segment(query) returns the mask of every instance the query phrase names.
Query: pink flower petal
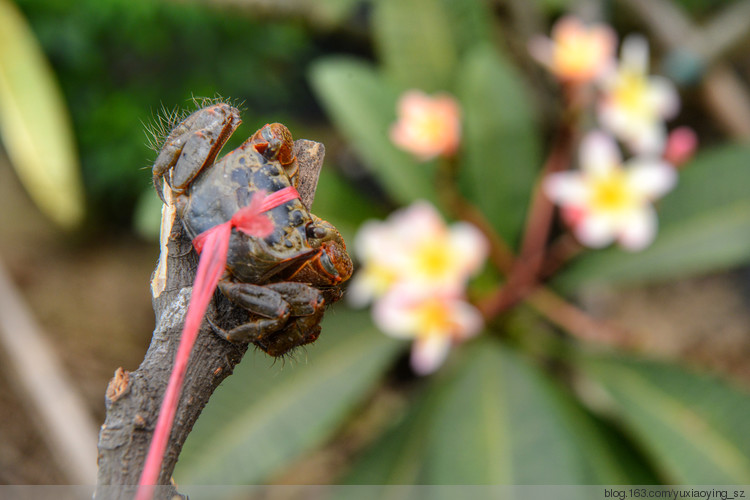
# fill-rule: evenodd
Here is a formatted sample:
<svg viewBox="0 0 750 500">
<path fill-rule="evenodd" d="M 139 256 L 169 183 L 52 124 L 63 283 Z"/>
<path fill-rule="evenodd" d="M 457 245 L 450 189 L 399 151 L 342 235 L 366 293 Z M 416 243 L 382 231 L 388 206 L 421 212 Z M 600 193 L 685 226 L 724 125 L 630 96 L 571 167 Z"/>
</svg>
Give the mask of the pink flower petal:
<svg viewBox="0 0 750 500">
<path fill-rule="evenodd" d="M 389 134 L 391 140 L 396 146 L 413 155 L 419 160 L 426 161 L 440 155 L 446 156 L 454 154 L 458 148 L 461 134 L 460 108 L 456 99 L 445 93 L 436 95 L 432 97 L 417 90 L 409 90 L 402 95 L 397 104 L 397 120 L 390 129 Z"/>
<path fill-rule="evenodd" d="M 454 324 L 454 329 L 451 333 L 454 340 L 462 341 L 476 336 L 481 330 L 484 325 L 484 320 L 478 309 L 469 303 L 462 300 L 455 300 L 449 305 L 453 309 L 452 313 Z"/>
<path fill-rule="evenodd" d="M 417 325 L 411 304 L 413 300 L 405 290 L 396 288 L 379 299 L 374 305 L 372 311 L 373 320 L 376 326 L 386 334 L 395 338 L 410 339 L 416 337 L 417 333 Z"/>
<path fill-rule="evenodd" d="M 426 375 L 434 372 L 440 367 L 447 357 L 452 343 L 450 338 L 442 336 L 429 336 L 417 339 L 412 347 L 411 356 L 411 366 L 415 373 L 419 375 Z"/>
</svg>

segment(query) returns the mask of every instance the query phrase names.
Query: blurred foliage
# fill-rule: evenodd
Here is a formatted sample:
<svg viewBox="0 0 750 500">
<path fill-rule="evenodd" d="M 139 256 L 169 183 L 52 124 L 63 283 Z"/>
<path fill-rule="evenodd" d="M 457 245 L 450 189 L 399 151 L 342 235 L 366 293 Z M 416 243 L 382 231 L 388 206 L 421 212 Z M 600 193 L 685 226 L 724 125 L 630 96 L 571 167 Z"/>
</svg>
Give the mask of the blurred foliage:
<svg viewBox="0 0 750 500">
<path fill-rule="evenodd" d="M 162 108 L 193 107 L 191 97 L 227 96 L 251 111 L 242 114 L 246 122 L 228 145 L 236 144 L 268 120 L 283 121 L 301 119 L 317 111 L 303 78 L 306 62 L 315 52 L 309 33 L 301 23 L 254 20 L 241 12 L 234 14 L 189 2 L 154 2 L 147 0 L 120 1 L 20 0 L 18 4 L 28 18 L 60 81 L 72 118 L 80 152 L 84 181 L 92 218 L 102 224 L 128 224 L 137 198 L 151 187 L 148 169 L 156 154 L 147 148 L 144 128 Z"/>
<path fill-rule="evenodd" d="M 217 392 L 187 442 L 174 476 L 179 483 L 266 483 L 291 464 L 350 432 L 373 393 L 395 387 L 402 403 L 353 450 L 333 481 L 355 484 L 639 484 L 662 483 L 713 484 L 750 484 L 750 398 L 745 390 L 678 365 L 598 352 L 550 333 L 553 327 L 514 312 L 487 325 L 484 335 L 457 351 L 438 375 L 417 380 L 403 368 L 404 345 L 378 333 L 367 314 L 338 305 L 327 313 L 321 339 L 291 360 L 273 364 L 261 355 L 249 356 Z M 245 10 L 214 10 L 194 2 L 18 0 L 60 81 L 74 124 L 91 218 L 102 224 L 129 224 L 137 198 L 147 192 L 135 218 L 140 231 L 153 234 L 159 203 L 152 193 L 148 168 L 154 154 L 146 149 L 142 123 L 164 106 L 188 105 L 191 96 L 225 95 L 244 103 L 246 122 L 227 146 L 231 148 L 266 121 L 285 121 L 293 131 L 319 119 L 319 104 L 367 172 L 394 205 L 405 205 L 419 198 L 431 200 L 447 213 L 435 181 L 440 167 L 437 160 L 421 164 L 392 144 L 387 131 L 396 118 L 396 99 L 409 88 L 452 92 L 463 106 L 464 136 L 457 175 L 458 191 L 484 214 L 493 230 L 516 248 L 520 242 L 531 193 L 546 152 L 545 138 L 555 124 L 544 124 L 516 55 L 508 50 L 489 3 L 479 0 L 328 0 L 329 21 L 353 22 L 346 14 L 366 15 L 371 29 L 355 42 L 367 48 L 326 48 L 302 22 L 253 19 Z M 633 255 L 614 248 L 580 255 L 550 283 L 555 290 L 570 297 L 592 284 L 619 285 L 645 284 L 736 267 L 750 261 L 750 207 L 746 196 L 748 147 L 717 143 L 683 167 L 678 188 L 660 203 L 661 232 L 651 248 Z M 365 219 L 383 215 L 382 208 L 331 169 L 323 170 L 314 211 L 338 226 L 349 242 Z M 539 0 L 545 14 L 556 15 L 572 1 Z M 499 274 L 488 271 L 481 278 L 482 293 L 500 282 Z M 681 5 L 705 14 L 702 1 L 680 0 Z M 350 55 L 371 50 L 376 60 Z"/>
<path fill-rule="evenodd" d="M 416 381 L 391 371 L 398 349 L 364 345 L 346 355 L 330 356 L 334 349 L 348 349 L 348 339 L 373 330 L 366 317 L 339 306 L 325 319 L 323 338 L 308 353 L 305 364 L 283 369 L 274 388 L 246 389 L 264 374 L 232 377 L 221 389 L 189 440 L 175 476 L 182 482 L 261 482 L 287 458 L 304 456 L 343 430 L 351 413 L 384 380 L 410 383 L 402 411 L 395 412 L 382 432 L 335 481 L 353 484 L 725 484 L 750 482 L 750 425 L 744 417 L 750 409 L 748 392 L 686 368 L 625 355 L 594 354 L 581 345 L 549 336 L 549 328 L 521 316 L 489 325 L 485 334 L 460 350 L 436 376 Z M 459 191 L 485 214 L 495 231 L 515 246 L 520 240 L 531 190 L 542 164 L 544 134 L 526 81 L 500 43 L 487 2 L 458 0 L 383 0 L 373 3 L 372 30 L 377 62 L 336 54 L 315 61 L 310 70 L 311 85 L 334 124 L 390 198 L 401 206 L 426 197 L 447 212 L 439 197 L 439 160 L 420 163 L 393 145 L 387 133 L 396 116 L 397 98 L 409 88 L 451 92 L 461 101 L 465 129 L 458 169 Z M 641 254 L 613 249 L 582 254 L 552 282 L 557 290 L 573 295 L 587 285 L 649 283 L 734 267 L 750 261 L 750 219 L 745 192 L 747 147 L 719 144 L 704 151 L 681 170 L 680 186 L 660 203 L 662 228 L 655 244 Z M 365 199 L 344 205 L 326 198 L 331 213 L 352 220 L 344 225 L 347 234 L 364 214 L 378 213 Z M 358 391 L 340 389 L 321 372 L 346 373 Z M 317 401 L 290 409 L 307 398 L 296 394 L 301 387 Z M 332 200 L 352 198 L 343 185 Z M 286 386 L 292 376 L 308 381 L 299 387 Z M 483 275 L 482 289 L 499 277 L 491 273 Z M 558 1 L 542 3 L 554 13 L 564 5 Z M 279 408 L 274 420 L 267 415 L 267 408 Z"/>
</svg>

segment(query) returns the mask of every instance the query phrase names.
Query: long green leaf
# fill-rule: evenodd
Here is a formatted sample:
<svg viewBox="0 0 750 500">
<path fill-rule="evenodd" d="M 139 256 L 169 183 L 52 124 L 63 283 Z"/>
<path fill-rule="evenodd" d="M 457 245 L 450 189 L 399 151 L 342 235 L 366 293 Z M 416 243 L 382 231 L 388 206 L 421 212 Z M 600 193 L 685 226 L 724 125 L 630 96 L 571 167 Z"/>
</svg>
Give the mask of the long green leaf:
<svg viewBox="0 0 750 500">
<path fill-rule="evenodd" d="M 720 380 L 688 371 L 676 366 L 648 361 L 604 357 L 588 359 L 581 365 L 589 376 L 600 384 L 612 398 L 615 415 L 651 457 L 668 481 L 685 484 L 749 484 L 750 478 L 750 395 L 734 389 Z"/>
<path fill-rule="evenodd" d="M 379 0 L 375 5 L 373 17 L 375 39 L 380 57 L 387 75 L 402 88 L 416 88 L 429 92 L 448 89 L 455 70 L 458 57 L 456 45 L 451 28 L 451 20 L 441 1 L 432 0 Z"/>
<path fill-rule="evenodd" d="M 320 61 L 312 66 L 311 81 L 314 89 L 334 123 L 344 136 L 348 139 L 388 192 L 398 203 L 407 204 L 419 198 L 435 201 L 435 189 L 433 184 L 434 164 L 419 164 L 393 145 L 388 136 L 388 131 L 396 119 L 396 103 L 399 93 L 398 89 L 387 82 L 372 66 L 356 60 L 343 58 L 333 58 Z"/>
<path fill-rule="evenodd" d="M 445 484 L 590 484 L 595 482 L 620 483 L 625 477 L 591 425 L 573 426 L 574 422 L 586 418 L 585 414 L 560 392 L 537 367 L 513 351 L 501 348 L 498 344 L 488 342 L 479 345 L 458 376 L 446 388 L 431 427 L 431 441 L 427 456 L 426 475 L 430 483 Z M 594 461 L 592 450 L 598 451 Z"/>
<path fill-rule="evenodd" d="M 365 484 L 400 485 L 417 484 L 424 484 L 423 468 L 427 445 L 427 430 L 434 407 L 434 390 L 426 395 L 420 395 L 413 403 L 404 415 L 395 415 L 393 419 L 398 421 L 394 428 L 364 454 L 347 474 L 343 482 L 350 485 Z"/>
<path fill-rule="evenodd" d="M 460 58 L 464 56 L 466 52 L 475 46 L 492 42 L 493 30 L 491 6 L 485 0 L 437 0 L 442 3 L 450 21 L 450 27 Z"/>
<path fill-rule="evenodd" d="M 399 343 L 387 338 L 372 327 L 365 312 L 356 313 L 340 308 L 328 312 L 321 339 L 307 349 L 307 359 L 280 365 L 259 354 L 243 361 L 235 372 L 212 398 L 185 445 L 175 475 L 179 482 L 190 484 L 251 484 L 261 482 L 290 460 L 326 439 L 380 377 L 398 351 Z"/>
<path fill-rule="evenodd" d="M 535 177 L 541 165 L 540 142 L 534 123 L 532 110 L 522 81 L 508 62 L 490 45 L 478 47 L 468 54 L 460 72 L 459 94 L 465 113 L 464 160 L 461 173 L 463 186 L 467 193 L 478 205 L 503 237 L 513 244 L 518 241 Z"/>
<path fill-rule="evenodd" d="M 630 476 L 613 449 L 609 449 L 593 419 L 525 358 L 490 341 L 480 341 L 470 348 L 454 371 L 437 379 L 407 417 L 353 468 L 347 482 L 373 484 L 618 484 L 627 482 Z"/>
<path fill-rule="evenodd" d="M 72 228 L 81 222 L 84 212 L 83 192 L 78 159 L 74 144 L 73 133 L 67 110 L 51 69 L 30 29 L 19 12 L 9 0 L 0 0 L 0 134 L 10 159 L 25 187 L 35 202 L 44 213 L 62 227 Z"/>
<path fill-rule="evenodd" d="M 707 149 L 701 152 L 689 163 L 683 166 L 680 170 L 677 187 L 659 203 L 659 215 L 661 224 L 666 227 L 683 222 L 712 210 L 726 206 L 747 199 L 747 187 L 750 182 L 750 169 L 748 169 L 748 158 L 750 158 L 750 146 L 730 144 Z"/>
<path fill-rule="evenodd" d="M 581 285 L 594 283 L 627 284 L 652 282 L 669 278 L 729 268 L 750 260 L 750 200 L 747 195 L 747 188 L 750 184 L 750 171 L 747 167 L 750 150 L 747 146 L 729 146 L 707 151 L 699 156 L 682 170 L 677 188 L 660 205 L 660 233 L 652 246 L 639 253 L 626 252 L 615 248 L 589 254 L 572 264 L 555 279 L 554 285 L 565 291 L 572 291 Z"/>
<path fill-rule="evenodd" d="M 750 260 L 750 200 L 744 200 L 702 214 L 680 224 L 676 223 L 663 229 L 658 239 L 652 246 L 637 254 L 614 249 L 591 255 L 564 272 L 554 282 L 555 286 L 566 291 L 572 291 L 582 284 L 604 283 L 624 285 L 659 281 L 670 278 L 724 269 Z"/>
</svg>

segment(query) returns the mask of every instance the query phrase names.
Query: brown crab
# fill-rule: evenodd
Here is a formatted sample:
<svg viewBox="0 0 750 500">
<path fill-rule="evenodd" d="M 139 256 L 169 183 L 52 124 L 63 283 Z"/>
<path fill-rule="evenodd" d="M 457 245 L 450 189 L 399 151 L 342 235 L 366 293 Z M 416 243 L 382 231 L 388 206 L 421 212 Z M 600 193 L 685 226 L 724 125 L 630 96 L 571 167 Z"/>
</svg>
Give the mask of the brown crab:
<svg viewBox="0 0 750 500">
<path fill-rule="evenodd" d="M 227 299 L 250 312 L 248 322 L 226 331 L 212 325 L 217 332 L 231 342 L 252 342 L 271 356 L 281 356 L 298 346 L 316 341 L 325 307 L 342 296 L 339 285 L 351 276 L 352 264 L 342 238 L 334 226 L 310 213 L 298 198 L 266 211 L 274 226 L 272 233 L 263 238 L 232 230 L 227 257 L 226 270 L 218 286 Z M 198 110 L 179 123 L 167 137 L 152 169 L 157 192 L 162 196 L 162 180 L 169 186 L 176 210 L 188 235 L 194 239 L 206 230 L 228 221 L 260 192 L 273 193 L 289 186 L 297 187 L 298 171 L 291 134 L 285 126 L 277 123 L 264 126 L 237 148 L 216 161 L 219 151 L 240 123 L 239 111 L 227 103 L 218 103 Z"/>
</svg>

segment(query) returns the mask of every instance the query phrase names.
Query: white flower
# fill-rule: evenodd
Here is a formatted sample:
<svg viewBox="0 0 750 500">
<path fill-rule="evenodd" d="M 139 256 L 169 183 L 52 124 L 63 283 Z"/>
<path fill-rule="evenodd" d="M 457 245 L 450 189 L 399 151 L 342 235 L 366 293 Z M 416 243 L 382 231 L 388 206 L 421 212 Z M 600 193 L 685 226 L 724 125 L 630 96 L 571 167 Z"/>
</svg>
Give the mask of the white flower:
<svg viewBox="0 0 750 500">
<path fill-rule="evenodd" d="M 411 365 L 416 373 L 422 375 L 432 373 L 443 363 L 450 349 L 454 344 L 475 336 L 482 328 L 483 318 L 477 309 L 457 296 L 450 294 L 431 294 L 415 295 L 413 290 L 402 287 L 396 287 L 375 304 L 373 311 L 373 317 L 376 324 L 382 331 L 394 337 L 414 340 L 411 353 Z"/>
<path fill-rule="evenodd" d="M 419 201 L 406 208 L 395 212 L 384 222 L 370 221 L 363 225 L 355 239 L 354 249 L 362 267 L 354 277 L 348 291 L 349 300 L 356 305 L 364 305 L 373 300 L 373 320 L 384 333 L 399 338 L 413 339 L 412 366 L 416 373 L 427 374 L 438 368 L 447 355 L 452 345 L 479 332 L 484 322 L 479 311 L 463 299 L 468 279 L 481 268 L 488 252 L 488 243 L 479 230 L 470 224 L 461 222 L 448 226 L 434 207 L 429 202 Z"/>
<path fill-rule="evenodd" d="M 666 78 L 648 75 L 649 65 L 649 50 L 648 43 L 643 37 L 632 35 L 625 39 L 622 46 L 619 66 L 604 76 L 601 85 L 603 96 L 598 108 L 599 120 L 603 127 L 620 139 L 636 154 L 651 154 L 659 156 L 664 148 L 666 133 L 664 121 L 675 116 L 679 109 L 679 96 L 673 84 Z"/>
<path fill-rule="evenodd" d="M 364 305 L 387 292 L 389 288 L 397 284 L 419 292 L 425 290 L 456 291 L 464 288 L 469 277 L 479 270 L 487 255 L 488 243 L 479 230 L 467 223 L 459 222 L 448 227 L 434 207 L 427 202 L 419 201 L 406 208 L 395 212 L 385 222 L 369 221 L 361 227 L 355 239 L 354 248 L 362 267 L 355 276 L 349 289 L 349 299 L 356 305 Z"/>
<path fill-rule="evenodd" d="M 657 217 L 651 202 L 666 193 L 675 185 L 677 176 L 674 168 L 662 160 L 636 158 L 623 165 L 618 147 L 613 138 L 601 132 L 592 132 L 583 139 L 580 151 L 581 170 L 551 174 L 544 180 L 543 188 L 550 199 L 574 215 L 572 222 L 573 233 L 584 245 L 595 248 L 603 247 L 616 240 L 625 248 L 633 251 L 643 249 L 653 241 L 657 230 Z"/>
</svg>

